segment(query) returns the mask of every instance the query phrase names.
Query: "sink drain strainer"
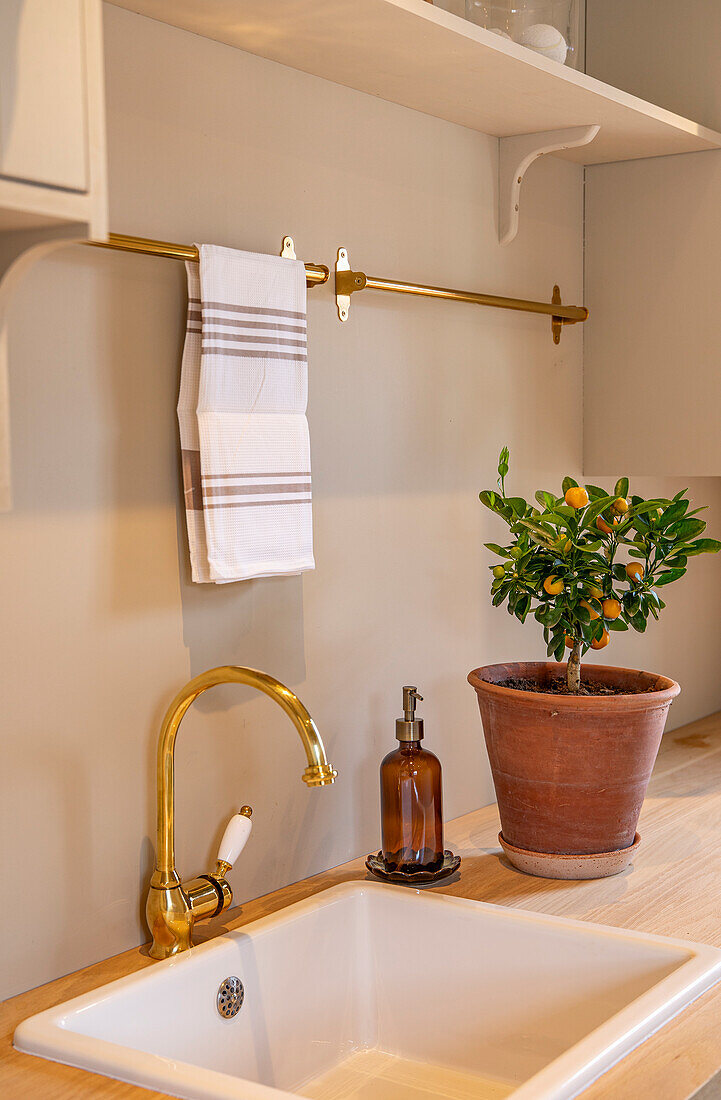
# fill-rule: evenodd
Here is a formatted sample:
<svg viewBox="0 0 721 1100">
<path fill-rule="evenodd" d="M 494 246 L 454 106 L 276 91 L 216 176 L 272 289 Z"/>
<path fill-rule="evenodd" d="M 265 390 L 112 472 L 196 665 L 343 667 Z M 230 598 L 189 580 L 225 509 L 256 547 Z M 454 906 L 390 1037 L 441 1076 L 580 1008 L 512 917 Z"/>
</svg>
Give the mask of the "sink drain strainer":
<svg viewBox="0 0 721 1100">
<path fill-rule="evenodd" d="M 244 988 L 240 979 L 236 976 L 229 976 L 219 986 L 216 1003 L 219 1014 L 226 1019 L 235 1017 L 242 1006 L 244 998 Z"/>
</svg>

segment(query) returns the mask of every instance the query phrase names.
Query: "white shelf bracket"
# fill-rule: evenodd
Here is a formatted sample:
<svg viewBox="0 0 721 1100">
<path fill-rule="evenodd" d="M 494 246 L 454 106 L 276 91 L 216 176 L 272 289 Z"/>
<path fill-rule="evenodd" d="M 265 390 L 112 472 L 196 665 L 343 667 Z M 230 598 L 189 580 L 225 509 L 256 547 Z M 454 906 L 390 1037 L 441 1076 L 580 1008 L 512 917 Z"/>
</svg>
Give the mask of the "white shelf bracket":
<svg viewBox="0 0 721 1100">
<path fill-rule="evenodd" d="M 534 160 L 546 154 L 569 148 L 586 145 L 597 136 L 600 125 L 589 125 L 551 131 L 499 138 L 499 242 L 505 245 L 515 238 L 518 230 L 521 185 L 526 172 Z"/>
</svg>

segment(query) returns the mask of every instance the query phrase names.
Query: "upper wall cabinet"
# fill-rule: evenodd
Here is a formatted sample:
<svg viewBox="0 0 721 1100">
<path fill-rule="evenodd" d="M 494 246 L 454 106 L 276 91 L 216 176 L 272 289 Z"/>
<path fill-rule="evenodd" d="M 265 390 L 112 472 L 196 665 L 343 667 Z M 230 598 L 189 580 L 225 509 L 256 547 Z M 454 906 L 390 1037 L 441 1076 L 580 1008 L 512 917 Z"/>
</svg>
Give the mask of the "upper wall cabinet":
<svg viewBox="0 0 721 1100">
<path fill-rule="evenodd" d="M 86 76 L 84 60 L 83 0 L 5 0 L 0 7 L 0 174 L 6 177 L 84 192 L 88 189 L 86 107 Z"/>
<path fill-rule="evenodd" d="M 107 207 L 102 22 L 101 0 L 0 0 L 0 512 L 11 507 L 6 311 L 16 283 L 29 263 L 62 240 L 107 237 Z"/>
<path fill-rule="evenodd" d="M 617 163 L 589 167 L 586 174 L 585 302 L 591 313 L 584 329 L 584 471 L 592 477 L 618 473 L 691 476 L 721 475 L 721 370 L 721 200 L 721 152 L 709 151 L 694 155 L 649 159 L 640 164 Z M 721 126 L 721 4 L 716 0 L 685 0 L 683 5 L 663 0 L 587 0 L 587 67 L 594 76 L 612 80 L 635 94 L 650 95 L 669 110 L 691 112 L 708 126 Z"/>
<path fill-rule="evenodd" d="M 103 68 L 101 10 L 100 0 L 2 0 L 0 7 L 0 235 L 0 269 L 6 267 L 14 254 L 22 250 L 18 234 L 29 233 L 29 244 L 59 235 L 106 235 L 106 206 Z"/>
<path fill-rule="evenodd" d="M 717 0 L 619 0 L 587 0 L 586 70 L 588 74 L 635 95 L 714 129 L 721 129 L 721 81 L 717 78 L 721 67 L 721 15 Z"/>
</svg>

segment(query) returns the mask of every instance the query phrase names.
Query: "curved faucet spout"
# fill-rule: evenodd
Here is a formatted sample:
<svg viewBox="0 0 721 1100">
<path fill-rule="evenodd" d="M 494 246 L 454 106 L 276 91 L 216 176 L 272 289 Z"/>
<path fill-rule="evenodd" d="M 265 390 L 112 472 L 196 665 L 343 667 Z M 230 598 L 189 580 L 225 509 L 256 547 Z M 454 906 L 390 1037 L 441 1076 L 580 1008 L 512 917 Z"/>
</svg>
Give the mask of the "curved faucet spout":
<svg viewBox="0 0 721 1100">
<path fill-rule="evenodd" d="M 320 733 L 307 709 L 292 691 L 275 678 L 262 671 L 240 666 L 221 666 L 202 673 L 187 683 L 170 704 L 163 721 L 158 744 L 157 767 L 157 838 L 156 867 L 152 877 L 148 905 L 149 922 L 154 939 L 151 955 L 159 959 L 189 946 L 193 918 L 192 907 L 174 895 L 177 888 L 182 894 L 183 890 L 175 865 L 174 834 L 174 751 L 177 734 L 184 715 L 197 697 L 209 688 L 224 683 L 238 683 L 253 687 L 267 695 L 280 705 L 295 725 L 304 747 L 308 763 L 302 777 L 307 786 L 322 786 L 333 783 L 337 774 L 328 762 Z M 160 943 L 168 937 L 155 934 L 167 932 L 171 914 L 174 921 L 188 922 L 187 936 L 171 937 L 172 942 Z M 227 898 L 224 909 L 232 897 L 228 884 L 223 882 L 219 889 Z"/>
</svg>

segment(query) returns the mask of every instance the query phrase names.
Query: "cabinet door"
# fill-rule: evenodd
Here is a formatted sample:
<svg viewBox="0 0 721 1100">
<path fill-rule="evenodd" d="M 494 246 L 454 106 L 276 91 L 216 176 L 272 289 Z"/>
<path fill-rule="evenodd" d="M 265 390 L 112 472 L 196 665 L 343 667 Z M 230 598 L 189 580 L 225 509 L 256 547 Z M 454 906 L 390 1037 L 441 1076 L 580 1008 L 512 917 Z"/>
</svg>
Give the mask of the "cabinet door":
<svg viewBox="0 0 721 1100">
<path fill-rule="evenodd" d="M 87 191 L 86 89 L 83 25 L 83 0 L 0 0 L 0 174 L 11 178 L 77 191 Z"/>
<path fill-rule="evenodd" d="M 721 150 L 698 153 L 592 166 L 587 169 L 586 205 L 585 299 L 591 313 L 584 329 L 584 472 L 592 479 L 620 470 L 630 475 L 721 476 L 721 274 Z"/>
</svg>

